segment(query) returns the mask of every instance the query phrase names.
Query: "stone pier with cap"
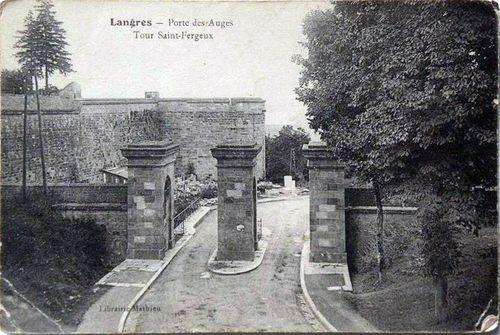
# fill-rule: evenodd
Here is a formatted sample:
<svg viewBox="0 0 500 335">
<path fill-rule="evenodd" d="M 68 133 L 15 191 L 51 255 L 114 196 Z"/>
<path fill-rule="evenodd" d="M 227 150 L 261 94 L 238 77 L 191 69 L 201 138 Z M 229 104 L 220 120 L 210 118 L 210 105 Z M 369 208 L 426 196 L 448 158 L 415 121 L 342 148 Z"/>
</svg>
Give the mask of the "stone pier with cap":
<svg viewBox="0 0 500 335">
<path fill-rule="evenodd" d="M 162 259 L 167 249 L 174 247 L 173 231 L 174 227 L 173 219 L 174 209 L 174 165 L 179 146 L 169 141 L 155 141 L 130 144 L 125 148 L 121 149 L 123 156 L 127 158 L 128 176 L 128 217 L 127 258 L 136 259 Z"/>
<path fill-rule="evenodd" d="M 344 166 L 333 159 L 325 143 L 321 142 L 311 142 L 303 146 L 303 154 L 308 161 L 307 165 L 309 172 L 310 204 L 310 262 L 316 262 L 347 263 L 346 250 L 345 217 L 345 183 Z"/>
<path fill-rule="evenodd" d="M 257 231 L 256 190 L 256 158 L 262 147 L 255 143 L 249 144 L 229 144 L 219 145 L 211 150 L 212 154 L 217 160 L 218 206 L 218 245 L 216 261 L 253 261 L 255 252 L 258 247 Z"/>
</svg>

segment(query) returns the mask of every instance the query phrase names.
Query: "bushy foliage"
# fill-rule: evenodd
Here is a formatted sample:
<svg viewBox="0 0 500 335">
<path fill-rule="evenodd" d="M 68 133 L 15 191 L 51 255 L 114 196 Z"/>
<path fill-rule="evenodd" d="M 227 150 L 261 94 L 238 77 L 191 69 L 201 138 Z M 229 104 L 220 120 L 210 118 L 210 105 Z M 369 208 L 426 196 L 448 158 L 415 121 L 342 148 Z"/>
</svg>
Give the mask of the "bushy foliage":
<svg viewBox="0 0 500 335">
<path fill-rule="evenodd" d="M 422 223 L 422 253 L 424 257 L 424 269 L 428 274 L 434 278 L 445 278 L 455 272 L 458 264 L 460 254 L 457 241 L 457 226 L 449 224 L 442 224 L 446 220 L 445 216 L 449 215 L 448 210 L 438 199 L 433 199 L 423 204 L 426 206 L 426 210 L 420 211 L 419 216 Z"/>
<path fill-rule="evenodd" d="M 211 180 L 204 181 L 204 182 L 193 179 L 176 178 L 176 186 L 174 195 L 175 209 L 175 213 L 177 214 L 181 212 L 193 202 L 198 199 L 204 199 L 213 198 L 217 197 L 217 185 L 215 181 Z"/>
<path fill-rule="evenodd" d="M 108 270 L 103 263 L 103 258 L 106 252 L 105 247 L 105 228 L 88 219 L 67 219 L 62 217 L 60 213 L 52 209 L 48 200 L 43 198 L 32 198 L 24 205 L 20 199 L 15 201 L 2 199 L 2 267 L 3 275 L 10 279 L 18 289 L 26 294 L 43 308 L 47 308 L 57 315 L 64 314 L 83 290 L 93 285 Z"/>
<path fill-rule="evenodd" d="M 25 76 L 21 70 L 11 70 L 3 69 L 1 73 L 1 93 L 20 94 L 24 94 L 24 78 Z M 27 80 L 26 84 L 28 91 L 32 91 L 33 87 L 31 80 Z"/>
<path fill-rule="evenodd" d="M 285 125 L 275 137 L 266 136 L 265 146 L 266 154 L 266 179 L 278 183 L 283 183 L 283 177 L 290 174 L 295 180 L 299 179 L 303 179 L 307 176 L 306 161 L 302 153 L 302 145 L 308 143 L 310 139 L 309 135 L 301 128 L 295 129 L 289 125 Z"/>
</svg>

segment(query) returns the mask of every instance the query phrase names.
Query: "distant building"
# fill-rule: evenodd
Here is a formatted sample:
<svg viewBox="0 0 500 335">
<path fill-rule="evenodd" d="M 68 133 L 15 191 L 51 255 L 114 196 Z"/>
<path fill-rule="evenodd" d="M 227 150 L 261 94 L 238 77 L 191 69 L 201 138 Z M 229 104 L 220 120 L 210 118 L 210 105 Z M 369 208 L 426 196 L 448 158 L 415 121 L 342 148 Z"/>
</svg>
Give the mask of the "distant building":
<svg viewBox="0 0 500 335">
<path fill-rule="evenodd" d="M 150 92 L 145 92 L 145 98 L 148 99 L 159 99 L 160 95 L 159 97 L 159 92 L 155 91 L 148 91 Z"/>
<path fill-rule="evenodd" d="M 128 175 L 128 171 L 127 167 L 123 166 L 125 167 L 117 167 L 105 169 L 100 170 L 103 172 L 103 179 L 104 183 L 109 184 L 125 184 L 127 183 Z"/>
</svg>

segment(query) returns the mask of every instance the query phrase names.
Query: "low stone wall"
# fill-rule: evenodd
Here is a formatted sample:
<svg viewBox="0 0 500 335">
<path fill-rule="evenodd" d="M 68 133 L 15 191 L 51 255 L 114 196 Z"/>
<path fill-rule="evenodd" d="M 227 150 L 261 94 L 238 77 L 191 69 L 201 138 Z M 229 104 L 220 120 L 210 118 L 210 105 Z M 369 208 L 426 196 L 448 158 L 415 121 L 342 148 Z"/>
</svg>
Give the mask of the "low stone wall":
<svg viewBox="0 0 500 335">
<path fill-rule="evenodd" d="M 345 203 L 351 206 L 375 206 L 375 196 L 372 188 L 353 187 L 349 187 L 345 189 Z"/>
<path fill-rule="evenodd" d="M 95 220 L 95 223 L 106 226 L 106 254 L 102 256 L 108 266 L 113 267 L 117 265 L 126 258 L 127 240 L 127 204 L 105 203 L 85 203 L 81 204 L 75 203 L 68 204 L 57 204 L 53 207 L 61 211 L 63 217 L 70 218 L 89 218 Z"/>
<path fill-rule="evenodd" d="M 346 219 L 346 232 L 347 256 L 350 271 L 354 273 L 363 273 L 377 267 L 377 214 L 376 207 L 372 206 L 348 206 L 345 211 Z M 412 207 L 384 207 L 384 248 L 387 265 L 398 259 L 404 257 L 416 257 L 420 233 L 421 228 L 416 217 L 416 213 L 417 209 Z"/>
<path fill-rule="evenodd" d="M 75 183 L 76 184 L 48 184 L 48 191 L 49 195 L 55 202 L 62 203 L 122 203 L 126 204 L 127 200 L 127 185 L 105 184 L 96 185 Z M 12 198 L 20 196 L 22 192 L 22 186 L 18 185 L 3 184 L 1 187 L 1 197 Z M 41 185 L 28 185 L 28 194 L 34 195 L 42 193 L 43 189 Z"/>
</svg>

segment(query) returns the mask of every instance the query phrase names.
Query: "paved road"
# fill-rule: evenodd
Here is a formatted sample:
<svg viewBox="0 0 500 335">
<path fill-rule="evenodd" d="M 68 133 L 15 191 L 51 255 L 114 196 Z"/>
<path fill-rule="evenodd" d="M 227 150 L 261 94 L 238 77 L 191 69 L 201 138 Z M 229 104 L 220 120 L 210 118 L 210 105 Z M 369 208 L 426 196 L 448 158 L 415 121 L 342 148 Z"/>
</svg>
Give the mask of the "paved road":
<svg viewBox="0 0 500 335">
<path fill-rule="evenodd" d="M 223 276 L 210 273 L 210 277 L 206 278 L 207 262 L 211 253 L 215 248 L 217 235 L 216 226 L 217 211 L 211 212 L 198 227 L 197 233 L 179 253 L 163 273 L 139 302 L 138 306 L 159 307 L 161 312 L 131 312 L 125 330 L 139 332 L 184 332 L 197 331 L 210 332 L 233 331 L 292 331 L 307 332 L 323 330 L 309 311 L 302 298 L 299 279 L 300 253 L 303 241 L 303 234 L 308 230 L 308 198 L 299 198 L 299 200 L 266 203 L 258 205 L 258 217 L 263 219 L 263 223 L 272 233 L 262 265 L 252 272 L 235 276 Z"/>
</svg>

